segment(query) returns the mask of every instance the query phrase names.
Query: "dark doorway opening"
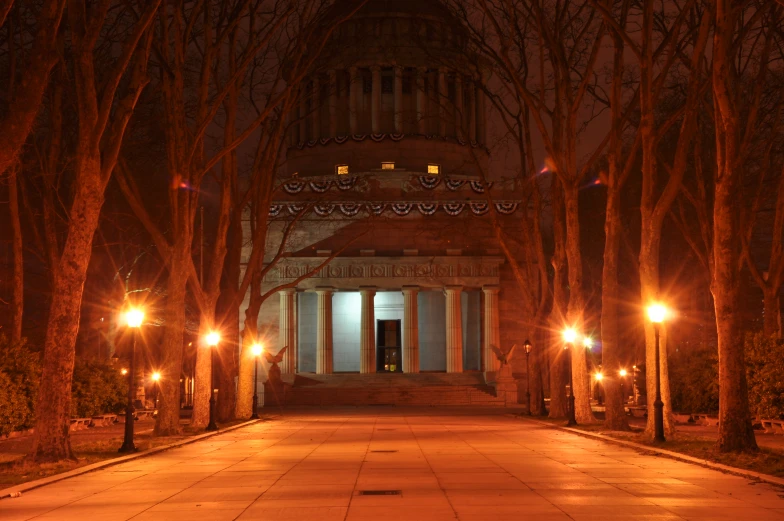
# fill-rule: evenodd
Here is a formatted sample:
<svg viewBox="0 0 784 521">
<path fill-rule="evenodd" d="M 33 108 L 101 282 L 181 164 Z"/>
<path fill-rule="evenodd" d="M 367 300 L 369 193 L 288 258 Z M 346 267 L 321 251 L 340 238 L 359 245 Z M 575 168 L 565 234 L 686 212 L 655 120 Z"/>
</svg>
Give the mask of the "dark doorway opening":
<svg viewBox="0 0 784 521">
<path fill-rule="evenodd" d="M 377 320 L 377 372 L 402 372 L 401 341 L 401 320 Z"/>
</svg>

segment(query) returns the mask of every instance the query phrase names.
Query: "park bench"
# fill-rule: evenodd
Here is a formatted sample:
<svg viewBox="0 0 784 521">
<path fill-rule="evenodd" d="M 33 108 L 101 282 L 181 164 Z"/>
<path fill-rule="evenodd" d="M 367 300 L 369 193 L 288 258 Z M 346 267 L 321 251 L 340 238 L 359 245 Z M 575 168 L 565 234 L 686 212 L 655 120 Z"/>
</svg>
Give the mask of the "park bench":
<svg viewBox="0 0 784 521">
<path fill-rule="evenodd" d="M 784 420 L 766 419 L 762 419 L 761 423 L 765 433 L 770 434 L 784 434 Z"/>
<path fill-rule="evenodd" d="M 135 411 L 135 416 L 136 420 L 149 419 L 153 419 L 155 414 L 155 410 L 139 410 Z"/>
<path fill-rule="evenodd" d="M 105 414 L 103 415 L 97 415 L 92 417 L 91 427 L 99 427 L 108 426 L 113 424 L 117 422 L 117 414 Z"/>
<path fill-rule="evenodd" d="M 718 418 L 711 417 L 706 414 L 694 414 L 692 416 L 695 422 L 701 425 L 708 426 L 718 426 L 719 422 Z"/>
<path fill-rule="evenodd" d="M 647 408 L 643 407 L 629 407 L 629 412 L 632 417 L 641 418 L 643 418 L 647 416 Z"/>
<path fill-rule="evenodd" d="M 89 427 L 91 422 L 92 422 L 92 418 L 71 418 L 70 420 L 69 431 L 71 432 L 84 429 Z"/>
</svg>

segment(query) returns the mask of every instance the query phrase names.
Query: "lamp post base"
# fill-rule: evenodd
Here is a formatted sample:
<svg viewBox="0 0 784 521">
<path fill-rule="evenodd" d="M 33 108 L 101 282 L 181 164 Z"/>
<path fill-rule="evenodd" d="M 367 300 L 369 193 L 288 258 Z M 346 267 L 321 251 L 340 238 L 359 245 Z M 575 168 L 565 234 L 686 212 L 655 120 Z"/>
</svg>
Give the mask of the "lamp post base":
<svg viewBox="0 0 784 521">
<path fill-rule="evenodd" d="M 569 410 L 567 426 L 573 426 L 577 425 L 575 414 L 575 398 L 572 394 L 569 398 Z"/>
<path fill-rule="evenodd" d="M 655 430 L 654 441 L 659 442 L 665 442 L 663 419 L 663 402 L 658 398 L 654 403 L 654 424 Z"/>
<path fill-rule="evenodd" d="M 259 419 L 258 410 L 258 398 L 257 394 L 254 394 L 253 399 L 253 404 L 252 409 L 253 407 L 253 413 L 250 418 L 251 419 Z"/>
<path fill-rule="evenodd" d="M 134 453 L 138 451 L 138 448 L 132 443 L 129 445 L 125 443 L 123 443 L 123 445 L 118 449 L 118 453 Z"/>
<path fill-rule="evenodd" d="M 527 413 L 530 416 L 532 414 L 531 407 L 530 392 L 526 392 Z"/>
<path fill-rule="evenodd" d="M 215 421 L 215 405 L 214 392 L 209 403 L 210 407 L 209 412 L 210 410 L 210 419 L 208 424 L 205 430 L 208 431 L 217 431 L 218 427 Z"/>
</svg>

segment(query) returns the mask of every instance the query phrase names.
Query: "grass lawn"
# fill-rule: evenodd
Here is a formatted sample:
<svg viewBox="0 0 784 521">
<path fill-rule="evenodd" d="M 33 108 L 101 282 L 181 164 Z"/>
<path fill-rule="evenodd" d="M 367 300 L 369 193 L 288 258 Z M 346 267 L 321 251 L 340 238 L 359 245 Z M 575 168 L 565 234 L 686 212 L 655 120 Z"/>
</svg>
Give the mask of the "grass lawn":
<svg viewBox="0 0 784 521">
<path fill-rule="evenodd" d="M 679 429 L 674 437 L 670 438 L 664 443 L 656 443 L 645 435 L 642 428 L 633 425 L 631 431 L 611 431 L 606 429 L 602 423 L 598 423 L 589 425 L 577 425 L 576 429 L 588 432 L 600 434 L 653 447 L 676 452 L 693 457 L 733 467 L 762 473 L 784 478 L 784 450 L 765 446 L 764 435 L 757 434 L 758 443 L 761 447 L 757 453 L 721 453 L 716 448 L 716 435 L 710 436 L 682 431 L 686 429 Z M 537 417 L 538 420 L 560 426 L 566 426 L 565 420 L 557 420 Z M 778 441 L 775 437 L 770 439 Z"/>
<path fill-rule="evenodd" d="M 119 423 L 111 426 L 80 430 L 71 434 L 71 444 L 77 460 L 43 464 L 34 464 L 24 460 L 32 445 L 32 436 L 8 439 L 0 441 L 0 488 L 6 488 L 10 486 L 50 476 L 101 461 L 125 455 L 117 452 L 122 443 L 124 432 L 124 423 Z M 135 444 L 140 452 L 181 440 L 204 432 L 203 430 L 192 431 L 187 425 L 183 425 L 183 434 L 178 436 L 156 437 L 152 435 L 153 421 L 140 421 L 135 424 Z M 223 428 L 242 422 L 240 420 L 219 425 Z"/>
</svg>

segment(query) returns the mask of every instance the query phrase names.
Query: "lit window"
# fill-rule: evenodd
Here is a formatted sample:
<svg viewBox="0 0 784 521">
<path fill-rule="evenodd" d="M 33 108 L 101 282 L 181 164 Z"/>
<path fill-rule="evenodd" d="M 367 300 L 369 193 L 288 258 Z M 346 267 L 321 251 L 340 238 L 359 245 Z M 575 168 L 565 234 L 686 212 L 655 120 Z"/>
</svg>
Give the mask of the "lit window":
<svg viewBox="0 0 784 521">
<path fill-rule="evenodd" d="M 382 170 L 394 170 L 395 168 L 395 163 L 393 162 L 382 162 Z"/>
<path fill-rule="evenodd" d="M 336 174 L 339 175 L 348 175 L 349 173 L 349 166 L 347 165 L 336 165 Z"/>
<path fill-rule="evenodd" d="M 440 165 L 433 164 L 429 164 L 428 166 L 427 173 L 431 175 L 439 175 L 440 173 Z"/>
</svg>

